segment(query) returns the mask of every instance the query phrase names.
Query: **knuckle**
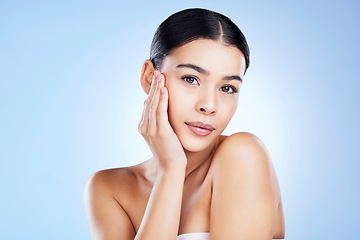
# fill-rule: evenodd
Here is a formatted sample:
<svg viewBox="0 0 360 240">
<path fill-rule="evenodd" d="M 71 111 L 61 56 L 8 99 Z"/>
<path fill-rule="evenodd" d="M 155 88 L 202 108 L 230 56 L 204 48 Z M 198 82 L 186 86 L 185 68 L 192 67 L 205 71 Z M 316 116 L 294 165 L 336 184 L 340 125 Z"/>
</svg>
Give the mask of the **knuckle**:
<svg viewBox="0 0 360 240">
<path fill-rule="evenodd" d="M 146 129 L 144 125 L 143 125 L 139 127 L 138 130 L 143 136 L 146 135 Z"/>
<path fill-rule="evenodd" d="M 147 136 L 151 139 L 155 138 L 156 136 L 156 132 L 154 130 L 150 130 L 147 132 Z"/>
<path fill-rule="evenodd" d="M 163 138 L 161 139 L 166 138 L 167 134 L 167 133 L 168 132 L 163 129 L 159 129 L 158 134 L 159 138 Z"/>
<path fill-rule="evenodd" d="M 157 108 L 156 110 L 156 114 L 159 115 L 161 115 L 162 112 L 160 108 Z"/>
<path fill-rule="evenodd" d="M 149 128 L 147 130 L 147 136 L 150 138 L 156 138 L 158 135 L 158 129 L 154 126 L 150 127 L 149 125 Z"/>
<path fill-rule="evenodd" d="M 142 136 L 145 137 L 148 135 L 143 131 L 139 131 Z"/>
</svg>

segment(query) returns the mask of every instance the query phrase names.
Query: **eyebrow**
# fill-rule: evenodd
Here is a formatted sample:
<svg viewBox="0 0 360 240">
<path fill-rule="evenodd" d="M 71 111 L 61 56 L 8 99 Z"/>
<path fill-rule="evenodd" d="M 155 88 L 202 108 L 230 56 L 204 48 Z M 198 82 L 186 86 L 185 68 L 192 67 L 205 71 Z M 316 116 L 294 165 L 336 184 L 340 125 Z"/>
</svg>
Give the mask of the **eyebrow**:
<svg viewBox="0 0 360 240">
<path fill-rule="evenodd" d="M 209 71 L 202 68 L 198 66 L 191 64 L 180 64 L 175 67 L 177 68 L 189 68 L 193 69 L 198 72 L 207 76 L 211 74 L 210 73 Z M 241 77 L 237 75 L 233 75 L 231 76 L 226 76 L 222 79 L 225 80 L 238 80 L 242 83 L 243 82 Z"/>
</svg>

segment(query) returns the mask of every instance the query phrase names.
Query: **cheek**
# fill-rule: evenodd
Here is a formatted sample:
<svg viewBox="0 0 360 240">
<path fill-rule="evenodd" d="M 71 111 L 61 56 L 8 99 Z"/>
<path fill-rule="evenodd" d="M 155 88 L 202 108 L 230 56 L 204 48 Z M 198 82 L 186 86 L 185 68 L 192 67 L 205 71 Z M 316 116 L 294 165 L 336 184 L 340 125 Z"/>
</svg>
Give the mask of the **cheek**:
<svg viewBox="0 0 360 240">
<path fill-rule="evenodd" d="M 193 95 L 189 93 L 189 89 L 186 88 L 182 82 L 175 78 L 170 75 L 167 79 L 166 82 L 166 87 L 168 90 L 169 95 L 169 99 L 168 106 L 169 114 L 173 115 L 177 115 L 181 114 L 188 113 L 189 109 L 194 103 L 195 100 Z"/>
<path fill-rule="evenodd" d="M 167 87 L 169 95 L 168 107 L 169 121 L 172 122 L 182 116 L 183 117 L 186 112 L 188 112 L 191 101 L 189 97 L 184 91 L 181 91 L 181 87 L 169 84 L 168 83 Z"/>
<path fill-rule="evenodd" d="M 220 120 L 221 121 L 227 124 L 231 119 L 236 111 L 238 103 L 238 99 L 237 98 L 235 99 L 223 99 L 220 103 L 218 109 L 218 114 L 221 115 Z"/>
</svg>

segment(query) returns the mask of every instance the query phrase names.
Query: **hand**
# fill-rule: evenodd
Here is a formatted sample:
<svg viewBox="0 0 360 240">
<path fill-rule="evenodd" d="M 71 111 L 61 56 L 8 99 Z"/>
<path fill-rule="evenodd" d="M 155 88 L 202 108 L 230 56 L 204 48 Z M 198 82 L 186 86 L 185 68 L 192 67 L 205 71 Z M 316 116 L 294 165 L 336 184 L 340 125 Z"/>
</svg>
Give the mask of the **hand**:
<svg viewBox="0 0 360 240">
<path fill-rule="evenodd" d="M 161 170 L 176 169 L 180 167 L 186 167 L 187 159 L 182 146 L 177 136 L 174 132 L 168 120 L 168 116 L 167 112 L 168 106 L 168 92 L 166 87 L 164 87 L 165 81 L 165 76 L 158 71 L 155 70 L 149 94 L 144 106 L 143 115 L 138 127 L 139 131 L 145 139 L 158 163 Z"/>
</svg>

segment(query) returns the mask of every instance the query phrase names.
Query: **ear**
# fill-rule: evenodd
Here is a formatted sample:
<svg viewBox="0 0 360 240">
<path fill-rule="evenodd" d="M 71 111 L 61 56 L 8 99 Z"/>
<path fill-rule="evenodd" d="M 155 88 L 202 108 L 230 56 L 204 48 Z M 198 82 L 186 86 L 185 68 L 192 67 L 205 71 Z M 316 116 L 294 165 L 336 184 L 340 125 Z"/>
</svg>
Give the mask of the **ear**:
<svg viewBox="0 0 360 240">
<path fill-rule="evenodd" d="M 153 63 L 149 60 L 145 60 L 142 67 L 140 81 L 143 89 L 146 94 L 149 94 L 153 77 L 155 69 L 154 68 Z"/>
</svg>

